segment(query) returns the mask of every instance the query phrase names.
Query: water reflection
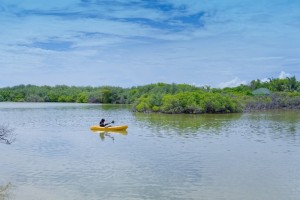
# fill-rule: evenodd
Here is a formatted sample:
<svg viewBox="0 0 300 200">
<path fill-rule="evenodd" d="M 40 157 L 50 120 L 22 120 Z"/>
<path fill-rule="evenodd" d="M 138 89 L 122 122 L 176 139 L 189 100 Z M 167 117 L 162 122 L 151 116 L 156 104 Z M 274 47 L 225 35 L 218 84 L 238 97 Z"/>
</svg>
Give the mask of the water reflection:
<svg viewBox="0 0 300 200">
<path fill-rule="evenodd" d="M 114 142 L 115 138 L 113 135 L 115 134 L 119 135 L 123 135 L 125 136 L 129 133 L 125 130 L 117 131 L 99 131 L 91 130 L 92 132 L 97 133 L 98 133 L 101 140 L 104 141 L 106 137 L 112 139 Z"/>
<path fill-rule="evenodd" d="M 39 107 L 48 107 L 40 104 L 24 104 L 24 107 L 32 107 L 36 109 L 24 109 L 16 103 L 17 109 L 6 109 L 0 102 L 0 119 L 11 124 L 16 124 L 16 131 L 19 137 L 13 145 L 0 145 L 0 157 L 1 163 L 0 178 L 14 183 L 14 189 L 4 189 L 6 194 L 11 194 L 8 198 L 17 200 L 48 199 L 87 199 L 91 200 L 106 199 L 188 199 L 192 200 L 201 199 L 211 199 L 252 200 L 255 193 L 255 199 L 263 200 L 268 199 L 298 199 L 300 192 L 299 188 L 300 172 L 299 164 L 300 142 L 300 112 L 262 112 L 241 114 L 207 115 L 173 115 L 132 113 L 121 106 L 91 105 L 67 105 L 65 109 L 59 105 L 50 104 L 48 109 Z M 130 127 L 129 132 L 88 132 L 91 123 L 97 123 L 102 116 L 116 121 L 121 124 L 126 124 Z M 0 182 L 0 188 L 6 188 L 6 182 Z"/>
<path fill-rule="evenodd" d="M 142 122 L 141 126 L 145 126 L 150 129 L 156 132 L 165 131 L 167 132 L 174 131 L 182 135 L 199 133 L 199 130 L 203 132 L 211 132 L 218 133 L 223 128 L 227 126 L 234 121 L 238 120 L 243 114 L 218 114 L 210 115 L 212 114 L 196 115 L 190 115 L 180 114 L 176 115 L 162 114 L 150 114 L 136 113 L 135 116 L 138 121 Z"/>
<path fill-rule="evenodd" d="M 274 139 L 284 138 L 293 141 L 300 140 L 300 127 L 299 123 L 300 117 L 300 111 L 270 111 L 268 112 L 262 112 L 247 114 L 244 117 L 244 122 L 248 122 L 249 126 L 244 127 L 250 130 L 252 134 L 260 135 L 264 135 L 268 134 Z"/>
<path fill-rule="evenodd" d="M 150 130 L 152 135 L 153 133 L 157 137 L 163 137 L 168 136 L 173 137 L 177 135 L 184 137 L 194 137 L 205 134 L 214 135 L 224 135 L 228 137 L 233 134 L 241 134 L 242 136 L 246 136 L 260 142 L 265 142 L 266 138 L 273 140 L 282 139 L 286 139 L 291 142 L 300 141 L 300 124 L 298 123 L 300 120 L 300 111 L 270 111 L 268 112 L 263 112 L 240 114 L 230 114 L 196 115 L 179 115 L 157 114 L 149 114 L 135 113 L 135 117 L 138 122 L 140 127 L 144 129 L 146 128 Z"/>
<path fill-rule="evenodd" d="M 117 110 L 119 111 L 121 109 L 126 110 L 130 109 L 130 105 L 116 104 L 99 104 L 99 108 L 100 108 L 107 111 L 109 110 L 109 111 L 113 110 Z"/>
</svg>

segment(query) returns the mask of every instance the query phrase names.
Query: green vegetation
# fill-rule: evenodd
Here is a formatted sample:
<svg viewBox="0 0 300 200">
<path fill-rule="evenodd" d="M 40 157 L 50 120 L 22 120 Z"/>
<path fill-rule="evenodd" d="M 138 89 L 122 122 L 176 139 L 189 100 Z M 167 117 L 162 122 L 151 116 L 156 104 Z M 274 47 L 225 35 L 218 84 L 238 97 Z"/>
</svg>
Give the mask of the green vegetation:
<svg viewBox="0 0 300 200">
<path fill-rule="evenodd" d="M 66 102 L 89 103 L 126 104 L 132 104 L 133 111 L 142 112 L 181 113 L 197 114 L 204 113 L 231 113 L 255 110 L 270 109 L 280 109 L 284 108 L 291 109 L 300 109 L 300 83 L 294 76 L 283 79 L 270 79 L 264 83 L 260 80 L 254 80 L 248 85 L 242 85 L 235 87 L 222 89 L 206 87 L 198 87 L 186 84 L 172 84 L 160 83 L 128 88 L 106 86 L 100 87 L 71 87 L 62 85 L 53 87 L 47 86 L 21 85 L 12 87 L 0 88 L 0 101 L 27 102 Z"/>
<path fill-rule="evenodd" d="M 59 85 L 54 87 L 46 86 L 22 85 L 17 86 L 2 88 L 0 90 L 0 101 L 23 102 L 61 102 L 94 103 L 100 103 L 121 104 L 125 104 L 130 103 L 128 100 L 129 90 L 118 87 L 102 86 L 104 87 L 71 87 L 63 85 Z"/>
</svg>

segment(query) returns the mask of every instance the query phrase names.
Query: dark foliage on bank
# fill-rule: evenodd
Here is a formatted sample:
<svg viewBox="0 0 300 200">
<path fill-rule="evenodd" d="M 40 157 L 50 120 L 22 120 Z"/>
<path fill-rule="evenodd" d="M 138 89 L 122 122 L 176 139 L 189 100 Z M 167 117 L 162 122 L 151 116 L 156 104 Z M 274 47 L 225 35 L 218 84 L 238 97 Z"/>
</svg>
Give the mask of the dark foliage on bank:
<svg viewBox="0 0 300 200">
<path fill-rule="evenodd" d="M 104 87 L 77 87 L 73 86 L 59 85 L 54 87 L 48 86 L 22 85 L 17 85 L 19 86 L 0 88 L 0 101 L 23 102 L 58 102 L 97 103 L 123 104 L 130 103 L 128 99 L 129 93 L 129 89 L 125 89 L 118 87 L 102 86 Z"/>
</svg>

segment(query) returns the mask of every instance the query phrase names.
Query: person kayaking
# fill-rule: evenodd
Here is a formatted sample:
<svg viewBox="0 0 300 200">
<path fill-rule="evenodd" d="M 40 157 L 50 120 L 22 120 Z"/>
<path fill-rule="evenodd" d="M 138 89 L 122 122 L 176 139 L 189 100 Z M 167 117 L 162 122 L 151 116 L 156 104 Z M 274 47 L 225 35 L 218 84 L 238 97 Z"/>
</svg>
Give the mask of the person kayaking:
<svg viewBox="0 0 300 200">
<path fill-rule="evenodd" d="M 109 125 L 110 124 L 115 122 L 113 121 L 109 123 L 105 123 L 105 119 L 103 118 L 102 118 L 99 124 L 100 127 L 111 127 L 107 125 Z"/>
</svg>

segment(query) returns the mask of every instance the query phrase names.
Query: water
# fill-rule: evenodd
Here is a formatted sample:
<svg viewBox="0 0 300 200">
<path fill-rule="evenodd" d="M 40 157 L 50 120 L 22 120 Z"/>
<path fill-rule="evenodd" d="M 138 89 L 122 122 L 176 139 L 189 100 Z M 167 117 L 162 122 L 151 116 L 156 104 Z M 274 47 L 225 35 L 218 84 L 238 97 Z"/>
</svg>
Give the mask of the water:
<svg viewBox="0 0 300 200">
<path fill-rule="evenodd" d="M 217 115 L 179 115 L 145 114 L 132 113 L 129 106 L 92 105 L 88 104 L 0 103 L 0 123 L 4 123 L 14 128 L 16 140 L 12 145 L 0 144 L 0 186 L 4 187 L 9 182 L 9 188 L 5 191 L 11 200 L 48 200 L 52 199 L 61 200 L 136 199 L 181 199 L 194 200 L 198 199 L 221 200 L 270 200 L 295 200 L 300 198 L 300 111 L 284 111 L 258 112 L 243 114 Z M 118 125 L 125 124 L 129 126 L 126 134 L 115 133 L 103 135 L 89 131 L 90 126 L 98 123 L 103 116 L 109 121 L 114 120 Z"/>
</svg>

